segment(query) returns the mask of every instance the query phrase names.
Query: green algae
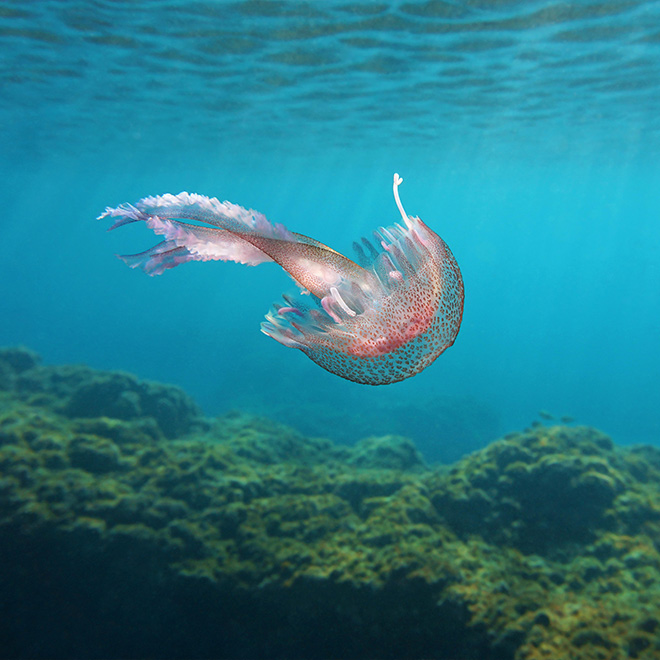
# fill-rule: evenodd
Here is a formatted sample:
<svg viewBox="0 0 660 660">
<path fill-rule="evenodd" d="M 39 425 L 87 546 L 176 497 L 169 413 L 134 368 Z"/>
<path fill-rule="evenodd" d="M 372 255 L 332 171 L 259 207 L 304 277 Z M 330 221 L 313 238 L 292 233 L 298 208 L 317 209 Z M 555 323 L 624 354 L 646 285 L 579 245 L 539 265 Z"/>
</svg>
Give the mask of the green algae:
<svg viewBox="0 0 660 660">
<path fill-rule="evenodd" d="M 35 355 L 9 348 L 0 354 L 0 374 L 5 384 L 0 409 L 0 560 L 6 572 L 5 593 L 15 607 L 6 609 L 4 626 L 15 640 L 7 655 L 137 655 L 184 657 L 190 653 L 190 636 L 207 657 L 409 657 L 537 660 L 548 658 L 655 658 L 660 653 L 660 451 L 651 447 L 620 449 L 604 434 L 586 427 L 540 427 L 507 436 L 444 470 L 427 468 L 410 442 L 400 437 L 368 438 L 351 449 L 320 439 L 311 439 L 275 422 L 238 413 L 206 421 L 193 406 L 183 405 L 189 415 L 176 438 L 149 403 L 127 417 L 120 408 L 98 404 L 99 416 L 71 414 L 72 387 L 53 395 L 53 374 L 45 374 Z M 58 603 L 55 594 L 78 604 L 75 633 L 53 633 L 48 650 L 31 645 L 31 633 L 46 619 L 55 631 L 71 629 L 72 611 Z M 69 384 L 98 379 L 103 394 L 116 376 L 73 367 L 65 370 Z M 139 380 L 120 376 L 130 392 L 149 391 L 160 401 L 168 386 L 142 388 Z"/>
</svg>

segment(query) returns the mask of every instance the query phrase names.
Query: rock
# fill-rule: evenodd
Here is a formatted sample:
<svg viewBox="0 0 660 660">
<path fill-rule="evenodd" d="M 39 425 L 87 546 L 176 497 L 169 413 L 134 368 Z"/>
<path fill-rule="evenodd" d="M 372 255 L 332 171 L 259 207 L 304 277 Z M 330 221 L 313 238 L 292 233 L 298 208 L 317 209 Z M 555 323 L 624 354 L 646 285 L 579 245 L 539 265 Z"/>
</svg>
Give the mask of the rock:
<svg viewBox="0 0 660 660">
<path fill-rule="evenodd" d="M 80 436 L 73 439 L 70 443 L 68 452 L 70 463 L 74 468 L 79 468 L 95 474 L 102 474 L 127 468 L 127 463 L 121 460 L 121 456 L 118 447 L 109 440 Z"/>
<path fill-rule="evenodd" d="M 410 438 L 399 436 L 388 435 L 381 437 L 371 437 L 360 441 L 351 452 L 351 456 L 347 462 L 361 468 L 403 470 L 409 470 L 426 467 L 423 458 Z"/>
<path fill-rule="evenodd" d="M 216 419 L 206 436 L 210 443 L 223 443 L 231 447 L 237 455 L 247 461 L 266 464 L 288 462 L 304 465 L 327 463 L 344 459 L 350 450 L 334 445 L 330 440 L 319 438 L 307 438 L 291 428 L 265 418 L 233 411 Z"/>
<path fill-rule="evenodd" d="M 547 658 L 656 658 L 660 649 L 660 461 L 654 448 L 619 449 L 602 433 L 583 427 L 540 427 L 500 439 L 448 469 L 427 469 L 410 440 L 396 436 L 368 438 L 353 449 L 306 437 L 273 421 L 235 413 L 211 422 L 202 419 L 168 387 L 146 384 L 129 375 L 77 367 L 45 367 L 25 362 L 22 372 L 8 366 L 16 388 L 3 392 L 0 413 L 0 563 L 3 568 L 3 655 L 10 657 L 331 657 L 536 659 Z M 149 407 L 163 398 L 172 405 L 172 418 Z M 163 431 L 169 426 L 188 430 L 169 439 Z"/>
<path fill-rule="evenodd" d="M 25 347 L 10 347 L 8 348 L 0 348 L 0 364 L 10 369 L 17 374 L 19 374 L 38 365 L 41 360 L 40 356 L 35 352 Z"/>
<path fill-rule="evenodd" d="M 13 390 L 15 387 L 17 375 L 29 369 L 38 365 L 40 361 L 38 354 L 24 347 L 12 347 L 8 348 L 0 348 L 0 391 L 5 390 Z"/>
<path fill-rule="evenodd" d="M 549 553 L 568 543 L 582 543 L 592 539 L 598 528 L 607 529 L 612 523 L 607 514 L 615 499 L 624 489 L 627 476 L 624 463 L 614 452 L 610 440 L 594 431 L 583 427 L 540 427 L 527 433 L 508 437 L 460 461 L 451 471 L 448 479 L 433 493 L 433 500 L 439 512 L 455 530 L 462 534 L 477 533 L 491 542 L 511 544 L 526 552 Z"/>
<path fill-rule="evenodd" d="M 72 418 L 92 418 L 105 417 L 127 421 L 152 418 L 162 432 L 167 438 L 173 438 L 191 431 L 204 423 L 199 408 L 183 390 L 174 386 L 139 380 L 131 374 L 95 370 L 85 366 L 42 366 L 34 365 L 25 368 L 15 377 L 14 387 L 20 399 L 28 403 L 44 406 Z"/>
</svg>

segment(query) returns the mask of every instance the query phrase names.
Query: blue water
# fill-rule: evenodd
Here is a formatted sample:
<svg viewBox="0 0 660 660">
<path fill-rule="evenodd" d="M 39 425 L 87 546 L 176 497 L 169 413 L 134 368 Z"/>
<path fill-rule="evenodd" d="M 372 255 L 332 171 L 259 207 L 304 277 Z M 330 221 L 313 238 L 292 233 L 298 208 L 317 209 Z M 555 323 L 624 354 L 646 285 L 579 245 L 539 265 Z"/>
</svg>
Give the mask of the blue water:
<svg viewBox="0 0 660 660">
<path fill-rule="evenodd" d="M 549 2 L 486 1 L 318 2 L 85 1 L 4 1 L 0 3 L 0 182 L 3 255 L 0 265 L 0 345 L 24 344 L 40 352 L 48 363 L 79 362 L 182 385 L 212 415 L 234 407 L 277 413 L 281 421 L 304 422 L 306 432 L 333 436 L 359 419 L 376 422 L 386 407 L 471 399 L 496 413 L 499 433 L 529 425 L 541 409 L 604 429 L 619 443 L 660 442 L 660 162 L 660 3 L 651 1 Z M 104 208 L 148 195 L 187 190 L 231 200 L 349 254 L 352 240 L 398 218 L 390 188 L 394 171 L 405 177 L 400 192 L 408 213 L 418 215 L 447 241 L 462 268 L 466 291 L 464 322 L 456 343 L 420 376 L 392 386 L 371 388 L 341 380 L 258 332 L 264 312 L 294 283 L 271 263 L 254 269 L 230 263 L 192 263 L 153 278 L 129 269 L 112 255 L 141 251 L 155 242 L 146 228 L 134 227 L 106 234 L 107 223 L 94 220 Z"/>
</svg>

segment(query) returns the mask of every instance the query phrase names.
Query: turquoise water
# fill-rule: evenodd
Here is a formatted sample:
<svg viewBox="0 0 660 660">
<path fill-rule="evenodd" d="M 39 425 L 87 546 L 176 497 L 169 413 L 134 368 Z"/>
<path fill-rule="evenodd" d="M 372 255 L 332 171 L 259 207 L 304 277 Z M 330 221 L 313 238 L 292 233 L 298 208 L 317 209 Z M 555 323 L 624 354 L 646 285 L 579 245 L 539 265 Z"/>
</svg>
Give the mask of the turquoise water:
<svg viewBox="0 0 660 660">
<path fill-rule="evenodd" d="M 40 352 L 47 362 L 84 362 L 99 368 L 121 369 L 185 387 L 211 415 L 237 406 L 278 416 L 316 434 L 336 437 L 378 427 L 385 411 L 471 401 L 498 417 L 498 433 L 530 424 L 541 409 L 599 427 L 621 442 L 659 442 L 660 283 L 660 2 L 592 2 L 295 2 L 258 0 L 245 2 L 8 2 L 0 2 L 0 185 L 4 250 L 0 268 L 0 345 L 24 344 Z M 397 385 L 370 389 L 339 379 L 259 333 L 261 317 L 294 284 L 272 264 L 254 268 L 222 263 L 192 263 L 153 278 L 127 268 L 113 254 L 137 252 L 154 244 L 149 232 L 136 226 L 110 235 L 96 218 L 104 208 L 150 195 L 187 190 L 231 200 L 349 254 L 352 240 L 398 218 L 390 190 L 394 171 L 405 177 L 400 192 L 408 212 L 419 216 L 448 242 L 462 269 L 466 290 L 464 322 L 455 345 L 419 376 Z M 410 432 L 419 442 L 425 433 L 412 421 Z"/>
</svg>

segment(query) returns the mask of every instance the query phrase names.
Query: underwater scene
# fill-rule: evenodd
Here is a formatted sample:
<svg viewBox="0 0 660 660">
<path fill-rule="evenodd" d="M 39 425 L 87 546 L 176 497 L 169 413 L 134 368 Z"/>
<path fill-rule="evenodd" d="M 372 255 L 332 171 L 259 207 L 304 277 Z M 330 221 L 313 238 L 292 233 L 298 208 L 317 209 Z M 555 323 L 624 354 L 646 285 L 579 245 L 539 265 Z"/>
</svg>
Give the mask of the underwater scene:
<svg viewBox="0 0 660 660">
<path fill-rule="evenodd" d="M 653 0 L 38 0 L 0 0 L 0 180 L 3 257 L 0 261 L 0 658 L 145 658 L 533 660 L 660 659 L 660 3 Z"/>
</svg>

